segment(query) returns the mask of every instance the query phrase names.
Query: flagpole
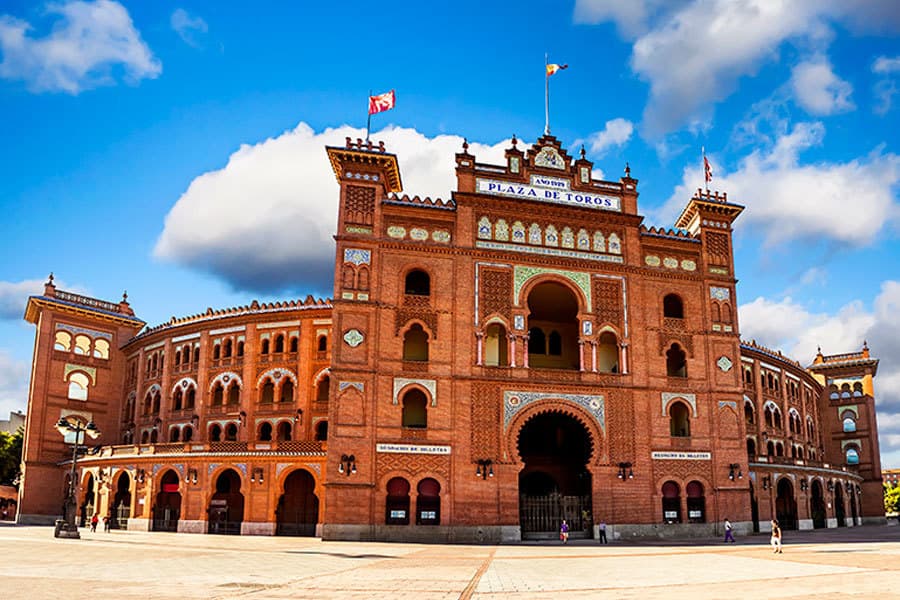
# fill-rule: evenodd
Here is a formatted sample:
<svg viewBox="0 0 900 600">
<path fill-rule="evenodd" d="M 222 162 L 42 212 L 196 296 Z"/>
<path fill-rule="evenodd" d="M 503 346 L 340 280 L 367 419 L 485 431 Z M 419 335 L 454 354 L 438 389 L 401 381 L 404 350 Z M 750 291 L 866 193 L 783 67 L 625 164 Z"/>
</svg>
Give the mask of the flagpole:
<svg viewBox="0 0 900 600">
<path fill-rule="evenodd" d="M 545 52 L 545 131 L 545 135 L 550 135 L 549 118 L 549 75 L 547 72 L 547 67 L 549 63 L 548 56 Z"/>
<path fill-rule="evenodd" d="M 370 88 L 369 95 L 367 101 L 367 113 L 368 111 L 367 122 L 366 143 L 368 144 L 370 137 L 371 111 L 369 107 L 369 102 L 371 102 L 372 91 Z"/>
<path fill-rule="evenodd" d="M 709 189 L 709 180 L 707 176 L 706 162 L 705 151 L 705 147 L 701 145 L 701 164 L 704 176 L 705 186 L 705 190 L 708 195 Z"/>
</svg>

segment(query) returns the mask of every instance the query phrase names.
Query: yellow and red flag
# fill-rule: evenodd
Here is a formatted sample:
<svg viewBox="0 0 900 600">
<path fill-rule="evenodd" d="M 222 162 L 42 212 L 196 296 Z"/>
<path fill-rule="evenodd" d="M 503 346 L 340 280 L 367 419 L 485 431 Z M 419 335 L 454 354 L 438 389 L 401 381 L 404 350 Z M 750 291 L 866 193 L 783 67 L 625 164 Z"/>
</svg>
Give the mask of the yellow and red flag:
<svg viewBox="0 0 900 600">
<path fill-rule="evenodd" d="M 374 96 L 369 96 L 369 107 L 368 111 L 369 115 L 375 114 L 395 108 L 395 90 L 388 91 L 389 92 Z"/>
<path fill-rule="evenodd" d="M 568 68 L 568 64 L 561 64 L 563 65 L 551 63 L 546 65 L 546 76 L 548 77 L 553 75 L 557 72 Z"/>
</svg>

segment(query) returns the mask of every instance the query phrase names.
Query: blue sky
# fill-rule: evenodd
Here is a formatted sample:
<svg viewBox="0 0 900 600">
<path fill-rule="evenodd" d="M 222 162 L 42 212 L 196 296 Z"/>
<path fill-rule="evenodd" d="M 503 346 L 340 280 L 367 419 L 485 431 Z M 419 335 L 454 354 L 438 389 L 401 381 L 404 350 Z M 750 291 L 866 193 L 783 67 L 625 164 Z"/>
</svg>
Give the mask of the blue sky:
<svg viewBox="0 0 900 600">
<path fill-rule="evenodd" d="M 362 134 L 368 91 L 397 90 L 397 108 L 373 118 L 374 137 L 399 154 L 407 193 L 447 197 L 453 184 L 453 154 L 466 136 L 481 161 L 499 157 L 513 134 L 529 143 L 543 132 L 543 53 L 571 67 L 552 78 L 551 127 L 573 151 L 582 144 L 605 178 L 618 179 L 627 160 L 639 182 L 639 206 L 649 225 L 668 225 L 702 180 L 700 149 L 704 145 L 714 170 L 713 186 L 747 207 L 736 228 L 736 256 L 743 337 L 776 347 L 808 364 L 819 344 L 827 354 L 857 350 L 865 339 L 882 362 L 876 383 L 884 465 L 900 467 L 900 224 L 898 125 L 900 121 L 900 8 L 895 2 L 663 0 L 520 2 L 513 12 L 503 3 L 253 3 L 187 2 L 7 2 L 0 9 L 0 193 L 5 250 L 0 258 L 0 415 L 25 407 L 34 329 L 21 319 L 25 301 L 53 270 L 61 287 L 116 301 L 126 288 L 134 309 L 149 323 L 258 299 L 329 295 L 336 189 L 322 146 Z"/>
</svg>

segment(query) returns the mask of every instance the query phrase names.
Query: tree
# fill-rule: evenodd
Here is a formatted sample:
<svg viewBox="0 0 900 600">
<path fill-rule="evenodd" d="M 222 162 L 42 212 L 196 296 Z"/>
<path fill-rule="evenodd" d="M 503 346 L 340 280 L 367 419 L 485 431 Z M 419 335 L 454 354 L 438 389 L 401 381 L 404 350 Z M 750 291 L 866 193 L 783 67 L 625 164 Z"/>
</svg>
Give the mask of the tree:
<svg viewBox="0 0 900 600">
<path fill-rule="evenodd" d="M 22 456 L 24 433 L 23 427 L 19 427 L 15 433 L 0 432 L 0 485 L 16 485 L 20 472 L 20 467 Z"/>
<path fill-rule="evenodd" d="M 900 485 L 891 487 L 885 486 L 884 500 L 885 513 L 897 513 L 900 508 Z"/>
</svg>

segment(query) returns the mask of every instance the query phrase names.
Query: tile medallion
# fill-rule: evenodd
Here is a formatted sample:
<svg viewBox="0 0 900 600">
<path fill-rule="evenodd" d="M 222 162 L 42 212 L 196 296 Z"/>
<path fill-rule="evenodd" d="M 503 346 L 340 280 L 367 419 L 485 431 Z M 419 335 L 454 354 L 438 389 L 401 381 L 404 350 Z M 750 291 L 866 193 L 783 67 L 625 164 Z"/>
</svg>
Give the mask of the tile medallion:
<svg viewBox="0 0 900 600">
<path fill-rule="evenodd" d="M 733 363 L 728 357 L 723 355 L 719 358 L 716 362 L 717 367 L 723 372 L 727 372 L 733 367 Z"/>
<path fill-rule="evenodd" d="M 590 284 L 590 278 L 589 274 L 579 272 L 536 267 L 520 266 L 514 267 L 514 298 L 518 299 L 522 288 L 530 279 L 542 275 L 551 274 L 563 276 L 573 282 L 583 293 L 587 303 L 586 312 L 592 312 L 592 308 Z"/>
<path fill-rule="evenodd" d="M 558 394 L 538 392 L 516 391 L 504 391 L 504 429 L 506 429 L 515 415 L 528 405 L 541 400 L 560 400 L 575 404 L 585 409 L 594 417 L 601 429 L 605 434 L 605 405 L 604 396 L 598 395 Z"/>
<path fill-rule="evenodd" d="M 346 248 L 344 250 L 344 262 L 348 262 L 356 265 L 365 264 L 370 264 L 371 255 L 371 251 L 366 249 Z"/>
<path fill-rule="evenodd" d="M 714 286 L 710 288 L 710 297 L 713 299 L 725 301 L 730 299 L 730 289 L 723 287 L 716 287 Z"/>
<path fill-rule="evenodd" d="M 343 338 L 344 340 L 350 347 L 355 348 L 361 344 L 364 340 L 364 335 L 359 330 L 355 329 L 351 329 L 344 333 Z"/>
</svg>

